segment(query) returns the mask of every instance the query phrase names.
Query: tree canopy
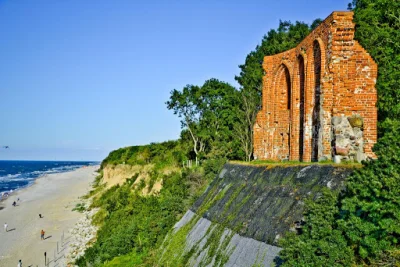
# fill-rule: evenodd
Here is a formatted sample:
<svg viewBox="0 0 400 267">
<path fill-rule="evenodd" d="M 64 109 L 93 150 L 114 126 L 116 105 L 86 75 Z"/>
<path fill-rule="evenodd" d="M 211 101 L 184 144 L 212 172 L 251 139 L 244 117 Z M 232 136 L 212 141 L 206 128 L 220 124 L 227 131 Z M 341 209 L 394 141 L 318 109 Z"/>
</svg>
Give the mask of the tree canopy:
<svg viewBox="0 0 400 267">
<path fill-rule="evenodd" d="M 210 156 L 235 157 L 233 148 L 236 148 L 235 140 L 232 133 L 234 123 L 237 119 L 237 110 L 240 102 L 239 93 L 234 87 L 227 83 L 214 79 L 208 79 L 202 86 L 190 85 L 185 86 L 181 91 L 174 89 L 171 93 L 170 100 L 166 102 L 168 108 L 181 118 L 181 127 L 190 135 L 193 146 L 193 151 L 197 157 L 206 157 L 209 153 Z"/>
<path fill-rule="evenodd" d="M 354 21 L 356 25 L 355 37 L 368 52 L 378 64 L 378 77 L 376 86 L 378 91 L 378 106 L 379 121 L 382 122 L 387 118 L 400 118 L 400 19 L 400 1 L 396 0 L 354 0 L 352 6 L 354 13 Z M 381 128 L 381 134 L 385 131 Z"/>
</svg>

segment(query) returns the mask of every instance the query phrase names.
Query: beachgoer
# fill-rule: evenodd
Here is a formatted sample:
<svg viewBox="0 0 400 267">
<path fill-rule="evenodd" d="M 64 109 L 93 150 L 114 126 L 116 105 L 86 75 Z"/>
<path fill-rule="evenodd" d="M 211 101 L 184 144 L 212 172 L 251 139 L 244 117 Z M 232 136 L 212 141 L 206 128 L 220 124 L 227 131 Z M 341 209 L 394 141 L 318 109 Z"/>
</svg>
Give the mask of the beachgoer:
<svg viewBox="0 0 400 267">
<path fill-rule="evenodd" d="M 14 201 L 12 205 L 15 207 L 16 206 L 16 202 Z"/>
<path fill-rule="evenodd" d="M 39 218 L 42 218 L 42 216 L 43 215 L 39 214 Z"/>
<path fill-rule="evenodd" d="M 44 239 L 45 232 L 42 228 L 41 233 L 41 240 L 45 240 Z"/>
<path fill-rule="evenodd" d="M 18 197 L 17 201 L 19 202 L 20 200 Z"/>
<path fill-rule="evenodd" d="M 7 231 L 8 226 L 6 222 L 4 225 L 4 229 L 6 233 L 8 230 Z"/>
<path fill-rule="evenodd" d="M 17 267 L 22 267 L 22 260 L 19 260 L 18 265 Z"/>
</svg>

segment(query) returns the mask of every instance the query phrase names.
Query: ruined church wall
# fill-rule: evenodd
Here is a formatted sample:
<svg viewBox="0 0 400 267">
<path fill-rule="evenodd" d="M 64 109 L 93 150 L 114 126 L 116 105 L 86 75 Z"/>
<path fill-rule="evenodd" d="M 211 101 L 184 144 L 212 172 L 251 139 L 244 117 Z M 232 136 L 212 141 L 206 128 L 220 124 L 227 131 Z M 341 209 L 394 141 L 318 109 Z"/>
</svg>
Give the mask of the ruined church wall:
<svg viewBox="0 0 400 267">
<path fill-rule="evenodd" d="M 263 90 L 262 109 L 259 113 L 254 128 L 254 156 L 259 159 L 314 161 L 324 159 L 331 159 L 336 152 L 336 145 L 344 144 L 348 147 L 338 149 L 349 150 L 349 142 L 335 142 L 335 134 L 339 132 L 350 140 L 355 138 L 352 133 L 343 133 L 332 127 L 332 121 L 334 117 L 360 116 L 364 122 L 361 128 L 363 136 L 352 143 L 356 150 L 363 150 L 367 156 L 374 157 L 371 148 L 376 141 L 377 135 L 376 123 L 377 119 L 377 110 L 375 106 L 377 96 L 375 87 L 377 72 L 377 65 L 370 56 L 354 39 L 353 12 L 334 12 L 327 18 L 295 48 L 273 56 L 265 56 L 263 64 L 265 74 L 263 78 Z"/>
</svg>

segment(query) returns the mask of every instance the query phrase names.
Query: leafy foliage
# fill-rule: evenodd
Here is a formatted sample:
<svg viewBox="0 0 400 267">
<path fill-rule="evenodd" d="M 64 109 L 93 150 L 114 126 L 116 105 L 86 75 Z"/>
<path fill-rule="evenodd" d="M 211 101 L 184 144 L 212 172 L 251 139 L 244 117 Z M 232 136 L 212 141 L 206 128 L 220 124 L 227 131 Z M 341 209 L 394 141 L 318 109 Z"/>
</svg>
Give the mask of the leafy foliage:
<svg viewBox="0 0 400 267">
<path fill-rule="evenodd" d="M 162 179 L 163 183 L 161 191 L 156 195 L 142 196 L 142 189 L 146 186 L 146 182 L 136 183 L 137 175 L 127 180 L 123 185 L 115 185 L 94 198 L 91 208 L 100 208 L 92 221 L 101 227 L 97 234 L 97 239 L 90 248 L 86 250 L 84 256 L 77 260 L 76 264 L 80 266 L 114 266 L 126 266 L 130 264 L 139 264 L 152 265 L 153 251 L 160 245 L 169 231 L 204 189 L 224 162 L 208 160 L 204 162 L 204 167 L 198 167 L 191 169 L 181 169 L 176 167 L 181 166 L 181 160 L 186 154 L 179 141 L 170 141 L 162 143 L 122 148 L 112 152 L 102 163 L 103 168 L 107 164 L 120 164 L 124 162 L 140 164 L 150 163 L 154 165 L 150 181 Z M 163 174 L 162 168 L 173 166 L 175 171 L 168 174 Z M 102 187 L 100 174 L 95 185 L 96 189 Z M 205 177 L 204 168 L 212 175 Z M 143 152 L 146 152 L 146 160 L 143 159 Z"/>
<path fill-rule="evenodd" d="M 125 255 L 116 257 L 111 261 L 104 264 L 104 267 L 113 267 L 132 266 L 140 266 L 144 264 L 146 257 L 148 257 L 148 253 L 147 251 L 143 251 L 140 253 L 134 251 L 130 253 Z"/>
<path fill-rule="evenodd" d="M 84 204 L 85 203 L 77 203 L 76 206 L 71 210 L 73 211 L 77 211 L 82 213 L 82 212 L 86 210 L 86 208 Z"/>
<path fill-rule="evenodd" d="M 305 216 L 305 225 L 302 230 L 302 234 L 298 236 L 292 235 L 286 237 L 282 244 L 285 248 L 281 254 L 285 262 L 283 266 L 319 266 L 326 265 L 330 266 L 341 265 L 348 266 L 353 262 L 371 265 L 377 260 L 390 262 L 395 257 L 400 258 L 395 252 L 398 248 L 398 244 L 400 236 L 400 152 L 400 122 L 387 120 L 384 124 L 386 132 L 374 149 L 378 159 L 370 162 L 364 162 L 364 167 L 355 171 L 349 178 L 346 184 L 346 190 L 339 196 L 332 192 L 325 192 L 323 196 L 316 201 L 308 201 Z"/>
<path fill-rule="evenodd" d="M 354 0 L 352 5 L 354 12 L 354 21 L 356 25 L 355 37 L 360 43 L 370 54 L 378 64 L 378 77 L 377 81 L 378 99 L 378 107 L 379 121 L 383 122 L 387 118 L 400 118 L 400 43 L 397 41 L 400 40 L 400 1 L 396 0 Z M 385 131 L 381 126 L 381 134 Z"/>
<path fill-rule="evenodd" d="M 181 125 L 193 146 L 193 151 L 197 157 L 203 158 L 207 156 L 210 157 L 234 157 L 235 140 L 232 134 L 233 125 L 237 117 L 236 109 L 239 107 L 239 100 L 238 93 L 235 88 L 227 83 L 214 79 L 206 80 L 202 86 L 188 85 L 184 87 L 181 91 L 175 89 L 171 93 L 170 100 L 166 102 L 168 108 L 181 118 Z"/>
<path fill-rule="evenodd" d="M 103 168 L 107 165 L 110 164 L 114 165 L 119 164 L 142 165 L 150 163 L 161 165 L 180 165 L 183 161 L 187 159 L 187 152 L 184 147 L 184 143 L 183 145 L 180 139 L 177 141 L 167 141 L 160 143 L 152 143 L 148 145 L 142 146 L 132 146 L 118 149 L 113 151 L 103 160 L 101 164 L 101 168 Z"/>
<path fill-rule="evenodd" d="M 87 262 L 100 267 L 100 263 L 108 261 L 119 255 L 124 255 L 129 253 L 133 250 L 137 253 L 141 253 L 160 244 L 168 231 L 176 221 L 179 215 L 183 213 L 187 207 L 181 204 L 188 196 L 188 185 L 185 181 L 184 177 L 178 173 L 174 173 L 164 178 L 164 184 L 159 196 L 141 196 L 137 190 L 132 190 L 132 181 L 128 181 L 121 186 L 114 186 L 104 193 L 96 205 L 105 211 L 106 215 L 105 219 L 100 229 L 97 234 L 97 241 L 85 252 L 85 256 L 78 259 L 77 264 L 83 267 Z"/>
<path fill-rule="evenodd" d="M 337 201 L 337 193 L 327 190 L 323 190 L 323 196 L 315 201 L 308 200 L 307 204 L 307 208 L 305 212 L 305 219 L 306 223 L 301 230 L 303 234 L 299 235 L 292 233 L 287 236 L 281 242 L 281 246 L 286 247 L 281 253 L 281 257 L 284 262 L 283 266 L 337 266 L 350 265 L 354 257 L 353 252 L 350 247 L 347 246 L 347 242 L 340 230 L 330 227 L 334 223 L 338 216 L 339 210 L 336 205 Z"/>
<path fill-rule="evenodd" d="M 378 144 L 374 147 L 374 152 L 378 155 L 378 160 L 365 163 L 364 167 L 351 176 L 347 183 L 347 190 L 344 196 L 340 200 L 340 216 L 338 222 L 338 229 L 342 230 L 351 247 L 355 248 L 356 255 L 361 259 L 368 261 L 377 256 L 384 251 L 398 243 L 400 236 L 400 152 L 400 125 L 399 121 L 386 121 L 385 124 L 386 133 L 380 140 Z"/>
</svg>

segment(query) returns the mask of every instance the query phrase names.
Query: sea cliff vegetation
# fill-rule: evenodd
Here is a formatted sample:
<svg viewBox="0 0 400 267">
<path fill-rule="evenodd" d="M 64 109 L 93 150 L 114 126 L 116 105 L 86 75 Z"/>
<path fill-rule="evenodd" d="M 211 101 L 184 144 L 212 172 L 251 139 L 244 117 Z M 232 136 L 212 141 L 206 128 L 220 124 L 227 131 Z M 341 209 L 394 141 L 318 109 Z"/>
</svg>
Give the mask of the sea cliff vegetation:
<svg viewBox="0 0 400 267">
<path fill-rule="evenodd" d="M 94 190 L 90 192 L 88 196 L 93 198 L 91 208 L 100 208 L 99 212 L 94 216 L 93 223 L 100 227 L 95 241 L 91 247 L 85 251 L 85 255 L 77 260 L 76 264 L 80 266 L 129 266 L 136 264 L 153 265 L 155 249 L 160 246 L 169 230 L 184 213 L 204 189 L 211 177 L 217 174 L 220 163 L 213 161 L 204 161 L 201 167 L 181 168 L 182 162 L 185 157 L 181 141 L 168 141 L 162 143 L 123 148 L 112 152 L 102 163 Z M 116 185 L 108 189 L 103 186 L 101 172 L 108 166 L 115 166 L 119 164 L 145 165 L 151 162 L 152 166 L 149 180 L 137 181 L 139 174 L 127 178 L 123 185 Z M 162 189 L 155 194 L 146 194 L 143 190 L 150 192 L 155 181 L 162 179 Z M 205 173 L 209 174 L 208 178 Z"/>
<path fill-rule="evenodd" d="M 150 179 L 137 182 L 138 176 L 128 177 L 125 182 L 107 189 L 103 184 L 101 174 L 97 180 L 96 187 L 90 195 L 93 199 L 92 207 L 101 208 L 94 221 L 100 228 L 97 238 L 83 256 L 75 262 L 80 266 L 163 266 L 158 260 L 160 247 L 173 226 L 201 194 L 227 160 L 252 160 L 253 126 L 257 112 L 261 104 L 262 71 L 261 63 L 264 56 L 278 53 L 294 47 L 321 21 L 317 20 L 310 25 L 300 22 L 281 21 L 277 29 L 271 30 L 265 35 L 257 47 L 247 55 L 244 64 L 239 66 L 241 71 L 236 78 L 240 89 L 214 78 L 206 81 L 201 85 L 188 85 L 181 89 L 174 89 L 165 105 L 181 118 L 182 130 L 179 140 L 147 145 L 122 148 L 112 152 L 102 163 L 100 171 L 107 167 L 120 164 L 139 165 L 151 164 Z M 355 0 L 348 7 L 355 12 L 356 38 L 379 65 L 377 85 L 378 92 L 379 138 L 374 150 L 379 159 L 363 163 L 363 167 L 356 170 L 345 182 L 345 190 L 340 192 L 325 190 L 319 199 L 307 201 L 304 224 L 300 234 L 289 234 L 279 243 L 283 248 L 281 255 L 283 266 L 397 266 L 400 261 L 399 241 L 400 237 L 400 66 L 400 0 Z M 156 180 L 162 180 L 162 190 L 153 194 L 142 194 L 145 187 L 151 188 Z M 172 167 L 173 171 L 165 172 Z"/>
</svg>

